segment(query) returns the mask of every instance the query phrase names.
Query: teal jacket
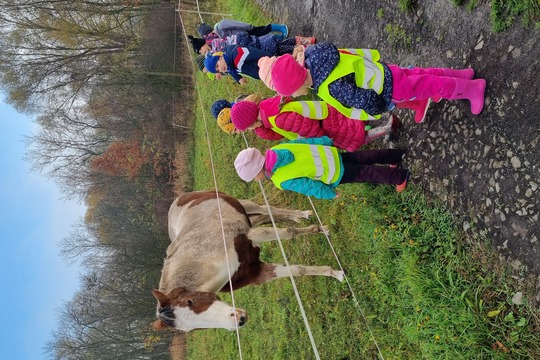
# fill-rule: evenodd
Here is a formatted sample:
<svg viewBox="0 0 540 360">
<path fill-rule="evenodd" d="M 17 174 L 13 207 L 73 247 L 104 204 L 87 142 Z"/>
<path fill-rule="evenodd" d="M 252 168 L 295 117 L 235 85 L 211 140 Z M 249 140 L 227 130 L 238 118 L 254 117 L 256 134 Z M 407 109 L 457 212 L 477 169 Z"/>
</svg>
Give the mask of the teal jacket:
<svg viewBox="0 0 540 360">
<path fill-rule="evenodd" d="M 338 180 L 331 184 L 326 184 L 321 181 L 315 180 L 307 177 L 297 178 L 285 181 L 281 183 L 283 189 L 300 193 L 308 196 L 312 196 L 319 199 L 333 199 L 336 195 L 335 189 L 339 183 L 343 175 L 343 163 L 340 155 L 339 159 L 340 163 L 340 172 Z M 270 165 L 268 153 L 266 154 L 267 158 L 267 166 L 271 165 L 271 173 L 273 173 L 280 167 L 295 161 L 294 156 L 290 151 L 283 149 L 272 149 L 268 150 L 275 153 L 276 159 L 274 163 Z M 316 138 L 303 138 L 289 141 L 288 143 L 297 143 L 332 146 L 333 144 L 332 140 L 326 136 Z"/>
</svg>

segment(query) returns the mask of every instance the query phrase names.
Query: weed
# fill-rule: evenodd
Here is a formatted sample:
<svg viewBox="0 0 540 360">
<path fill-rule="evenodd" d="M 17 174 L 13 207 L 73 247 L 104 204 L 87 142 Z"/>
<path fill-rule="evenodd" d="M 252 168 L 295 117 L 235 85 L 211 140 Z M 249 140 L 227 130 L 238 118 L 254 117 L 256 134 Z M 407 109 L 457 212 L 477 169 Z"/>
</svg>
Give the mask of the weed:
<svg viewBox="0 0 540 360">
<path fill-rule="evenodd" d="M 414 7 L 416 4 L 417 0 L 399 0 L 399 4 L 398 2 L 399 8 L 403 11 L 412 11 Z"/>
<path fill-rule="evenodd" d="M 399 25 L 394 24 L 390 23 L 385 26 L 385 31 L 387 35 L 387 39 L 390 44 L 395 47 L 401 47 L 410 48 L 412 44 L 412 37 Z"/>
</svg>

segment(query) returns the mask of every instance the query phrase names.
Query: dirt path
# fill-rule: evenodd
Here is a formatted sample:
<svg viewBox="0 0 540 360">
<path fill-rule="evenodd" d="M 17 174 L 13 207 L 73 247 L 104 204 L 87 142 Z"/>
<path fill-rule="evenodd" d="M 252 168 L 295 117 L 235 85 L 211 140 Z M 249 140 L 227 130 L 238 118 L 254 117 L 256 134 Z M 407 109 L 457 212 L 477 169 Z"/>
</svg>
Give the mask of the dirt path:
<svg viewBox="0 0 540 360">
<path fill-rule="evenodd" d="M 406 146 L 409 150 L 408 163 L 413 172 L 413 182 L 443 200 L 461 223 L 463 230 L 486 236 L 513 267 L 524 274 L 535 275 L 540 288 L 540 223 L 539 219 L 540 197 L 540 92 L 539 88 L 540 30 L 523 29 L 519 24 L 501 34 L 492 32 L 489 17 L 489 5 L 484 3 L 472 12 L 453 6 L 450 0 L 421 1 L 415 12 L 406 15 L 399 9 L 396 1 L 348 0 L 307 0 L 299 1 L 271 0 L 256 0 L 275 17 L 288 24 L 291 35 L 315 35 L 319 41 L 330 41 L 341 47 L 375 48 L 379 50 L 384 61 L 404 65 L 459 68 L 470 67 L 475 68 L 477 76 L 487 79 L 486 106 L 479 116 L 472 115 L 467 101 L 442 101 L 431 106 L 425 123 L 417 125 L 408 112 L 398 112 L 404 122 L 404 131 L 397 147 Z"/>
</svg>

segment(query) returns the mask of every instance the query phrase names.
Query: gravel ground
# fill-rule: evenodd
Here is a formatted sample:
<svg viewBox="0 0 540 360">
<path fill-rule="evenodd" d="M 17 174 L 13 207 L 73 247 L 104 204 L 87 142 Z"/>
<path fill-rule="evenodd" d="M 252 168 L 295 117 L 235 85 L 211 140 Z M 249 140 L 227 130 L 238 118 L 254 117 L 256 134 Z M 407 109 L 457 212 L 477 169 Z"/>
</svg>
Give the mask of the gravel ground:
<svg viewBox="0 0 540 360">
<path fill-rule="evenodd" d="M 540 30 L 524 29 L 519 23 L 503 33 L 493 33 L 490 25 L 489 4 L 484 0 L 471 13 L 462 7 L 454 7 L 449 0 L 422 1 L 413 12 L 405 13 L 398 8 L 397 1 L 383 0 L 306 0 L 302 1 L 268 0 L 257 0 L 274 18 L 274 22 L 281 21 L 288 24 L 291 35 L 317 36 L 318 41 L 330 41 L 341 47 L 374 48 L 379 50 L 384 62 L 429 67 L 475 68 L 476 76 L 487 79 L 486 104 L 480 116 L 473 116 L 467 101 L 443 101 L 431 105 L 426 122 L 415 124 L 411 113 L 400 109 L 397 113 L 403 120 L 404 128 L 396 147 L 406 147 L 409 151 L 407 166 L 412 170 L 414 184 L 421 186 L 428 196 L 434 196 L 442 200 L 460 223 L 463 231 L 489 239 L 500 255 L 523 277 L 534 278 L 540 289 L 540 223 L 539 219 L 540 151 L 540 98 L 538 77 L 540 53 Z"/>
</svg>

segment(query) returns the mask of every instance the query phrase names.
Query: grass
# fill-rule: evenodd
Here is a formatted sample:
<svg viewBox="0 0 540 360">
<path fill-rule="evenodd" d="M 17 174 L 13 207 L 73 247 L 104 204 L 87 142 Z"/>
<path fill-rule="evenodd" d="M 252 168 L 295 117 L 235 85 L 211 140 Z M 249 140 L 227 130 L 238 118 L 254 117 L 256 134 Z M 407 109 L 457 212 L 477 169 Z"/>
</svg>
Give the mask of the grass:
<svg viewBox="0 0 540 360">
<path fill-rule="evenodd" d="M 493 30 L 497 32 L 504 31 L 518 19 L 520 19 L 523 26 L 528 27 L 536 26 L 536 28 L 540 27 L 540 2 L 537 0 L 491 0 L 491 20 Z M 452 0 L 452 3 L 457 6 L 465 5 L 467 2 L 467 10 L 472 11 L 478 4 L 478 0 Z"/>
<path fill-rule="evenodd" d="M 412 11 L 417 4 L 417 0 L 399 0 L 398 4 L 400 9 L 403 11 Z"/>
<path fill-rule="evenodd" d="M 540 2 L 537 0 L 492 0 L 491 17 L 493 27 L 495 31 L 502 31 L 509 27 L 516 19 L 521 18 L 522 25 L 529 27 L 533 25 L 539 26 L 540 22 Z"/>
<path fill-rule="evenodd" d="M 486 243 L 480 239 L 464 238 L 449 214 L 436 201 L 428 201 L 414 185 L 403 194 L 398 194 L 390 187 L 359 184 L 341 185 L 342 199 L 334 201 L 313 200 L 322 220 L 329 228 L 332 242 L 358 299 L 361 311 L 356 307 L 351 293 L 346 285 L 329 278 L 304 277 L 296 280 L 321 359 L 378 359 L 377 345 L 386 359 L 540 359 L 538 310 L 526 299 L 521 306 L 510 301 L 515 292 L 504 267 L 499 265 Z M 290 282 L 285 278 L 255 287 L 248 287 L 235 292 L 236 305 L 249 311 L 249 323 L 240 332 L 242 354 L 244 359 L 310 359 L 314 357 L 305 327 Z M 227 136 L 217 127 L 209 112 L 210 104 L 218 98 L 234 99 L 238 94 L 254 92 L 266 96 L 271 94 L 254 80 L 246 87 L 234 84 L 228 79 L 211 82 L 199 72 L 197 79 L 202 96 L 202 110 L 198 104 L 194 146 L 190 165 L 195 189 L 214 188 L 208 145 L 210 141 L 219 190 L 238 197 L 251 198 L 262 204 L 258 184 L 241 182 L 232 166 L 236 153 L 246 146 L 240 135 Z M 188 334 L 188 359 L 239 359 L 236 333 L 209 329 Z M 299 238 L 284 243 L 290 264 L 337 266 L 325 238 L 319 235 Z M 310 208 L 307 199 L 299 194 L 280 192 L 267 182 L 264 186 L 271 205 L 302 209 Z M 219 4 L 230 10 L 237 18 L 258 23 L 269 22 L 251 2 L 236 0 Z M 277 244 L 269 243 L 262 247 L 262 260 L 268 262 L 283 262 Z M 262 149 L 272 145 L 247 134 L 249 144 Z M 230 301 L 230 296 L 223 295 L 224 301 Z"/>
</svg>

